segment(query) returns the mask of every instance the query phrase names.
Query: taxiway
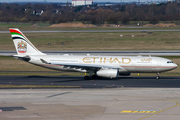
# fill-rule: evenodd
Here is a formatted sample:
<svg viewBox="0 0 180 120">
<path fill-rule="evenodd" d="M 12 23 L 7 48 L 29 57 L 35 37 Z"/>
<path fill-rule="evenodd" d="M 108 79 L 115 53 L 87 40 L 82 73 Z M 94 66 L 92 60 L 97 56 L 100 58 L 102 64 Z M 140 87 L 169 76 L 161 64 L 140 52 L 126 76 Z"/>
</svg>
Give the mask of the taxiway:
<svg viewBox="0 0 180 120">
<path fill-rule="evenodd" d="M 1 120 L 64 120 L 163 120 L 180 120 L 180 108 L 179 104 L 180 100 L 180 88 L 116 88 L 110 89 L 104 88 L 106 89 L 4 89 L 0 90 L 0 115 Z"/>
<path fill-rule="evenodd" d="M 144 88 L 180 88 L 180 77 L 163 77 L 162 75 L 161 79 L 157 80 L 156 80 L 155 76 L 153 77 L 140 77 L 142 76 L 136 77 L 120 77 L 116 79 L 112 79 L 104 78 L 96 80 L 84 80 L 83 77 L 79 76 L 80 77 L 76 76 L 0 76 L 0 84 L 6 84 L 13 85 L 11 84 L 18 85 L 52 85 L 71 86 L 79 86 L 79 88 L 113 88 L 130 87 L 135 88 L 133 87 Z"/>
<path fill-rule="evenodd" d="M 121 77 L 117 79 L 83 80 L 83 77 L 57 76 L 0 76 L 0 84 L 33 85 L 49 85 L 76 86 L 80 86 L 79 88 L 53 89 L 36 89 L 32 88 L 20 89 L 0 89 L 0 112 L 1 120 L 45 120 L 103 120 L 147 120 L 161 120 L 159 119 L 168 120 L 180 120 L 180 108 L 179 104 L 180 100 L 180 77 L 163 77 L 162 76 L 160 80 L 156 80 L 155 77 Z"/>
</svg>

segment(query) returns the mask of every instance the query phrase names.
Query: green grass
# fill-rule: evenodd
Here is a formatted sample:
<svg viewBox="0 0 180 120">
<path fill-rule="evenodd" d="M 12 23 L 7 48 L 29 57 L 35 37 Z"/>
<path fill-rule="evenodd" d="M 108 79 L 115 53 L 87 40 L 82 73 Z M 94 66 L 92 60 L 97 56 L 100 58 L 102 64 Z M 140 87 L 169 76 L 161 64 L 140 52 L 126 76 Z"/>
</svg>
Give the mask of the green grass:
<svg viewBox="0 0 180 120">
<path fill-rule="evenodd" d="M 164 27 L 166 28 L 160 27 L 144 27 L 140 26 L 134 27 L 133 28 L 128 26 L 114 27 L 93 27 L 77 28 L 58 28 L 48 27 L 51 25 L 47 22 L 40 22 L 34 23 L 38 26 L 33 26 L 32 27 L 33 23 L 23 23 L 9 22 L 11 23 L 5 22 L 0 22 L 0 30 L 8 30 L 10 28 L 18 28 L 22 30 L 136 30 L 136 29 L 140 30 L 144 30 L 159 29 L 179 29 L 179 27 Z M 141 23 L 141 21 L 131 21 L 130 23 L 132 24 Z M 171 21 L 160 21 L 160 23 L 171 23 Z M 146 24 L 144 23 L 148 24 L 148 21 L 144 21 L 143 23 Z M 180 22 L 178 21 L 174 21 L 174 23 L 178 23 L 179 24 Z M 71 22 L 74 23 L 79 23 L 79 21 L 77 22 Z"/>
<path fill-rule="evenodd" d="M 5 29 L 4 30 L 8 28 L 22 28 L 29 27 L 32 25 L 29 23 L 15 23 L 11 22 L 13 23 L 10 23 L 6 22 L 8 23 L 4 22 L 0 22 L 0 26 L 1 30 Z"/>
<path fill-rule="evenodd" d="M 180 37 L 179 32 L 154 32 L 150 34 L 148 33 L 134 32 L 128 33 L 130 32 L 126 33 L 25 33 L 25 34 L 34 45 L 40 50 L 44 51 L 65 50 L 69 50 L 71 51 L 75 50 L 79 51 L 84 50 L 115 50 L 168 50 L 180 50 Z M 0 46 L 0 50 L 15 50 L 13 42 L 11 37 L 10 34 L 0 34 Z M 121 38 L 120 35 L 124 35 Z M 131 36 L 134 35 L 134 37 Z"/>
<path fill-rule="evenodd" d="M 169 59 L 180 59 L 180 56 L 158 56 L 161 57 Z"/>
<path fill-rule="evenodd" d="M 13 57 L 5 56 L 0 56 L 0 60 L 14 60 L 14 58 Z"/>
</svg>

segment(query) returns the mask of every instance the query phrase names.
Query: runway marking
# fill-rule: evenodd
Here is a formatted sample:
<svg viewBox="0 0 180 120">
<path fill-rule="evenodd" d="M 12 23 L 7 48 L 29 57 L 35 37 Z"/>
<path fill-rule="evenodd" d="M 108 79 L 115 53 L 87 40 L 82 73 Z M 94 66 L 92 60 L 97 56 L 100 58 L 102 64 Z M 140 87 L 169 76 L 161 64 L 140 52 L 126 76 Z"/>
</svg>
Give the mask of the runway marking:
<svg viewBox="0 0 180 120">
<path fill-rule="evenodd" d="M 63 92 L 65 93 L 56 94 L 49 96 L 45 97 L 48 98 L 49 98 L 57 96 L 66 94 L 71 93 L 73 92 Z"/>
<path fill-rule="evenodd" d="M 125 110 L 121 111 L 121 113 L 155 113 L 157 111 L 153 110 Z"/>
<path fill-rule="evenodd" d="M 175 102 L 177 104 L 174 106 L 170 107 L 163 110 L 158 111 L 151 115 L 138 119 L 139 120 L 141 120 L 155 115 L 168 110 L 176 107 L 179 106 L 179 102 L 174 100 L 169 100 Z"/>
</svg>

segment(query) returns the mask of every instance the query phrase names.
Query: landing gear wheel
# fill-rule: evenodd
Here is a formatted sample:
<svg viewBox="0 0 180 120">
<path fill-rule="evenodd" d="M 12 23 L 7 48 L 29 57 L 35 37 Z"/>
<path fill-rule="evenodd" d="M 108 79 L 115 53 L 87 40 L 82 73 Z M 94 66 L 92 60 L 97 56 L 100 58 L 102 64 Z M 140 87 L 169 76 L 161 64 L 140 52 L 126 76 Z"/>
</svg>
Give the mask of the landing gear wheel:
<svg viewBox="0 0 180 120">
<path fill-rule="evenodd" d="M 160 79 L 160 75 L 159 77 L 160 74 L 158 72 L 156 78 L 157 80 Z"/>
<path fill-rule="evenodd" d="M 157 80 L 161 78 L 159 77 L 158 75 L 156 78 Z"/>
<path fill-rule="evenodd" d="M 92 80 L 93 80 L 93 76 L 90 76 L 89 79 Z"/>
<path fill-rule="evenodd" d="M 89 76 L 84 76 L 84 80 L 89 80 Z"/>
<path fill-rule="evenodd" d="M 98 78 L 97 75 L 92 75 L 91 78 L 93 79 L 97 79 Z"/>
</svg>

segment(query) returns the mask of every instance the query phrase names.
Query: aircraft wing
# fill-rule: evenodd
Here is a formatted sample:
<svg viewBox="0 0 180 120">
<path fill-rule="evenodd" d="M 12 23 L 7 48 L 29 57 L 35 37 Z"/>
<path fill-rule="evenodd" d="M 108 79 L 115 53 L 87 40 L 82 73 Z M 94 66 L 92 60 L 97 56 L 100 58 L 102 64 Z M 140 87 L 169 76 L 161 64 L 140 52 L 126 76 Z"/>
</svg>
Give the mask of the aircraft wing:
<svg viewBox="0 0 180 120">
<path fill-rule="evenodd" d="M 99 69 L 103 68 L 118 69 L 124 69 L 122 67 L 118 66 L 111 66 L 103 65 L 89 64 L 82 64 L 68 63 L 52 63 L 54 62 L 50 63 L 49 63 L 42 59 L 40 59 L 43 63 L 47 64 L 60 65 L 64 66 L 64 68 L 70 68 L 83 69 L 87 70 L 92 69 Z"/>
</svg>

